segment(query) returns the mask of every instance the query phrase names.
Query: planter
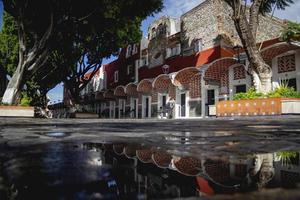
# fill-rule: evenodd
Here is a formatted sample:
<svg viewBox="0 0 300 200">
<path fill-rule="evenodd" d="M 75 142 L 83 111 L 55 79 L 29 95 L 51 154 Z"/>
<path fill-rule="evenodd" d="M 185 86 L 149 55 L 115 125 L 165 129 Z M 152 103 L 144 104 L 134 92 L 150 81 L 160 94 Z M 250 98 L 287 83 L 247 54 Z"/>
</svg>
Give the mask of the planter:
<svg viewBox="0 0 300 200">
<path fill-rule="evenodd" d="M 98 114 L 92 113 L 75 113 L 74 116 L 74 118 L 90 119 L 92 119 L 99 118 Z"/>
<path fill-rule="evenodd" d="M 34 107 L 30 107 L 16 106 L 0 106 L 0 117 L 34 117 Z"/>
<path fill-rule="evenodd" d="M 300 99 L 288 98 L 264 98 L 262 99 L 245 100 L 229 101 L 222 101 L 217 103 L 216 108 L 216 114 L 218 117 L 239 116 L 260 116 L 271 115 L 294 114 L 300 114 Z"/>
</svg>

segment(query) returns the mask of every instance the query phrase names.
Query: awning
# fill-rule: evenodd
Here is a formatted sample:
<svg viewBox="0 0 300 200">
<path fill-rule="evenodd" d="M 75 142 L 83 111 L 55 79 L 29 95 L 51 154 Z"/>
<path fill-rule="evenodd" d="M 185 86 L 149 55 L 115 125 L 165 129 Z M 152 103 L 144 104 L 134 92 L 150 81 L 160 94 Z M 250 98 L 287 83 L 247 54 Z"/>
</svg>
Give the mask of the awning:
<svg viewBox="0 0 300 200">
<path fill-rule="evenodd" d="M 152 92 L 152 82 L 154 82 L 150 79 L 143 79 L 142 82 L 141 80 L 137 86 L 137 91 L 140 93 L 145 94 L 149 94 L 149 96 Z"/>
<path fill-rule="evenodd" d="M 154 80 L 152 84 L 152 86 L 157 92 L 162 93 L 166 93 L 168 92 L 170 87 L 172 83 L 170 76 L 167 74 L 162 74 L 158 76 L 157 76 Z"/>
</svg>

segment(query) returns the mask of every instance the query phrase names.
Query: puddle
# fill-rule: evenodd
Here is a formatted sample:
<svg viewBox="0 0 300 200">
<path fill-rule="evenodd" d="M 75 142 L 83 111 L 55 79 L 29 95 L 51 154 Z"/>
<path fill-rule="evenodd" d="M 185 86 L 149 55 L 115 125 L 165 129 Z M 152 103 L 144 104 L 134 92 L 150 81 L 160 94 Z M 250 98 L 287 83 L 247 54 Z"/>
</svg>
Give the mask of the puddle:
<svg viewBox="0 0 300 200">
<path fill-rule="evenodd" d="M 41 132 L 37 133 L 36 134 L 49 137 L 56 138 L 62 138 L 67 137 L 71 134 L 70 133 L 62 132 L 44 132 L 40 133 Z"/>
<path fill-rule="evenodd" d="M 255 153 L 240 155 L 206 156 L 199 153 L 196 157 L 184 155 L 179 151 L 175 154 L 167 148 L 159 146 L 136 143 L 126 143 L 122 142 L 86 143 L 52 143 L 34 147 L 27 147 L 26 151 L 19 150 L 5 158 L 5 154 L 0 159 L 4 160 L 1 174 L 5 175 L 9 187 L 13 184 L 17 192 L 17 199 L 125 199 L 175 199 L 224 194 L 231 194 L 258 191 L 274 188 L 296 188 L 300 180 L 300 155 L 298 151 L 284 151 L 268 153 Z M 59 133 L 49 133 L 53 137 L 63 137 L 67 134 Z"/>
</svg>

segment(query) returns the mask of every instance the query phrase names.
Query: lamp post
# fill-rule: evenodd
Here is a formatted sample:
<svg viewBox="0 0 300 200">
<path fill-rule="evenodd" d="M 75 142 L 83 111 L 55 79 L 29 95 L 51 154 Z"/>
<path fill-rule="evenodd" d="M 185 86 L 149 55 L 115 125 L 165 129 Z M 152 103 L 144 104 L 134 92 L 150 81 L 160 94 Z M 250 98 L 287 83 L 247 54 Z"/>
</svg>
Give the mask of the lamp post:
<svg viewBox="0 0 300 200">
<path fill-rule="evenodd" d="M 242 48 L 243 47 L 239 45 L 235 45 L 233 48 L 235 56 L 235 59 L 237 59 L 238 63 L 241 63 L 240 52 Z"/>
<path fill-rule="evenodd" d="M 169 72 L 169 70 L 170 66 L 168 65 L 163 65 L 162 68 L 162 70 L 164 74 L 168 74 Z"/>
</svg>

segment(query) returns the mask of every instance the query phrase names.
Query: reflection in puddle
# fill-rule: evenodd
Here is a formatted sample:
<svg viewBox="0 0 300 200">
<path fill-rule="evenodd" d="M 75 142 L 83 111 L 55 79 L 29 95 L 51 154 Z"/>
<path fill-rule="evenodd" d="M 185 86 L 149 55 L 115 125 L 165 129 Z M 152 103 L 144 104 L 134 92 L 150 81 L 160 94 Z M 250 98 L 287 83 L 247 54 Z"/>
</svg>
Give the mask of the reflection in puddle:
<svg viewBox="0 0 300 200">
<path fill-rule="evenodd" d="M 187 197 L 195 197 L 219 194 L 228 194 L 248 192 L 265 188 L 294 187 L 300 182 L 299 153 L 286 151 L 271 153 L 244 155 L 236 155 L 217 157 L 196 157 L 173 155 L 167 149 L 139 144 L 113 143 L 85 143 L 81 145 L 54 143 L 39 147 L 30 151 L 18 153 L 11 159 L 3 163 L 3 172 L 10 185 L 14 184 L 18 193 L 17 199 L 128 199 L 167 199 Z"/>
<path fill-rule="evenodd" d="M 51 137 L 65 137 L 66 135 L 66 133 L 60 132 L 54 132 L 50 133 L 47 133 L 46 136 Z"/>
</svg>

